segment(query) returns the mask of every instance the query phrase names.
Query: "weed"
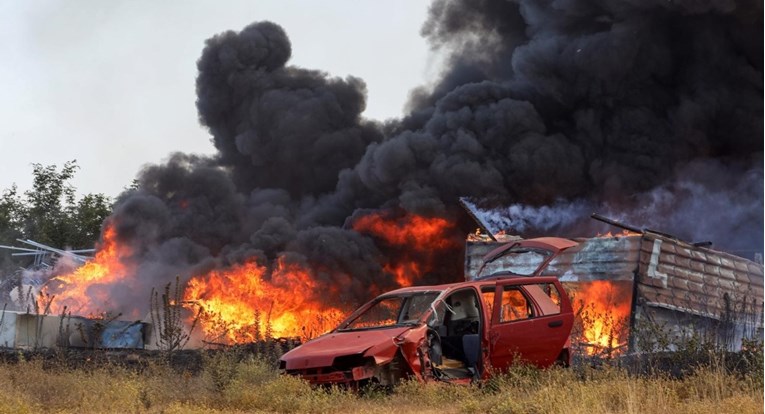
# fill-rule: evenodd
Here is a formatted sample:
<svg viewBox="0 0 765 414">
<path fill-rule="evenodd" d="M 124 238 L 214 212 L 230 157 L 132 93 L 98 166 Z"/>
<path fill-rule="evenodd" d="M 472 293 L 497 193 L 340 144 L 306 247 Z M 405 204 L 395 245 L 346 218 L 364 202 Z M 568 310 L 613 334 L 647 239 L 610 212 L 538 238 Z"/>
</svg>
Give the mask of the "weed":
<svg viewBox="0 0 765 414">
<path fill-rule="evenodd" d="M 213 352 L 204 355 L 204 373 L 208 376 L 215 392 L 223 392 L 234 381 L 239 364 L 240 356 L 237 352 Z"/>
<path fill-rule="evenodd" d="M 580 371 L 558 368 L 544 370 L 518 365 L 492 379 L 491 393 L 486 385 L 482 387 L 405 381 L 388 393 L 359 394 L 337 387 L 315 388 L 298 378 L 278 374 L 271 364 L 258 356 L 246 354 L 240 349 L 215 351 L 206 356 L 200 374 L 172 369 L 164 359 L 148 364 L 140 373 L 114 365 L 104 364 L 85 370 L 45 364 L 40 358 L 26 358 L 14 363 L 0 363 L 0 369 L 4 374 L 4 385 L 0 390 L 0 412 L 57 412 L 68 413 L 149 412 L 181 413 L 266 412 L 302 413 L 307 412 L 427 412 L 452 413 L 456 412 L 533 413 L 564 412 L 572 414 L 595 413 L 687 413 L 716 414 L 720 412 L 757 413 L 762 409 L 762 387 L 729 371 L 727 360 L 719 359 L 682 378 L 656 375 L 640 376 L 621 368 L 605 365 L 597 368 L 583 367 Z"/>
<path fill-rule="evenodd" d="M 152 327 L 153 327 L 157 347 L 166 352 L 169 356 L 175 351 L 183 348 L 190 339 L 191 335 L 199 320 L 201 309 L 193 319 L 188 331 L 186 331 L 183 315 L 181 284 L 177 276 L 175 282 L 175 287 L 171 290 L 171 283 L 165 284 L 164 293 L 160 296 L 158 292 L 152 289 L 150 297 Z"/>
</svg>

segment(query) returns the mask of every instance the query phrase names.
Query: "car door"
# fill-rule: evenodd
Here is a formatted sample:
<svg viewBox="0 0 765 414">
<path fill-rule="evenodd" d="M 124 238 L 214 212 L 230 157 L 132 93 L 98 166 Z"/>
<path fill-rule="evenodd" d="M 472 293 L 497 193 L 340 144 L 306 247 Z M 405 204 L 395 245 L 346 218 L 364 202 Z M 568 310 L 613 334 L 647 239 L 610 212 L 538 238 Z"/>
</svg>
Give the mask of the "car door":
<svg viewBox="0 0 765 414">
<path fill-rule="evenodd" d="M 482 259 L 482 264 L 474 276 L 476 280 L 505 275 L 530 276 L 536 276 L 544 274 L 548 265 L 564 251 L 578 245 L 577 242 L 567 239 L 552 237 L 540 237 L 540 238 L 521 240 L 505 244 L 487 253 Z"/>
<path fill-rule="evenodd" d="M 489 358 L 493 369 L 505 370 L 518 358 L 537 366 L 544 367 L 552 365 L 565 345 L 572 329 L 574 316 L 569 299 L 556 277 L 529 277 L 497 280 L 489 332 Z"/>
</svg>

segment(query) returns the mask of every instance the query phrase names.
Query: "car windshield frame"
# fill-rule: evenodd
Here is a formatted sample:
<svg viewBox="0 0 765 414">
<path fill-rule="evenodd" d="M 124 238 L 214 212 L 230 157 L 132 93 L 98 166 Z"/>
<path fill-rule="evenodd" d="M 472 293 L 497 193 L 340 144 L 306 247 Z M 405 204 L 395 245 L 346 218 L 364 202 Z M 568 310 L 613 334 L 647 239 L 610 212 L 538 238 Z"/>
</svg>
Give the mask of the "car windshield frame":
<svg viewBox="0 0 765 414">
<path fill-rule="evenodd" d="M 424 290 L 420 291 L 381 295 L 355 312 L 334 330 L 340 332 L 361 331 L 410 326 L 417 326 L 427 319 L 432 311 L 435 304 L 443 292 L 442 290 Z M 398 304 L 395 308 L 389 305 Z"/>
</svg>

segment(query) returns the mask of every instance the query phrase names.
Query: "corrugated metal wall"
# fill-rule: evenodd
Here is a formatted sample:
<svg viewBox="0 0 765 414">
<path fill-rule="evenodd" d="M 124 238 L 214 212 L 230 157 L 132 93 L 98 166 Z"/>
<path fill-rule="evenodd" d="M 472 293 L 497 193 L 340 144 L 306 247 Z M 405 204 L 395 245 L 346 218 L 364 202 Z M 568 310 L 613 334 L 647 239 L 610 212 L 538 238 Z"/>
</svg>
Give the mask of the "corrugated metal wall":
<svg viewBox="0 0 765 414">
<path fill-rule="evenodd" d="M 752 261 L 722 252 L 693 245 L 658 234 L 647 232 L 641 240 L 639 269 L 636 287 L 636 303 L 632 326 L 640 327 L 644 322 L 663 327 L 675 338 L 701 338 L 731 350 L 739 350 L 744 338 L 761 338 L 763 333 L 763 265 Z M 637 338 L 631 338 L 631 349 L 641 350 Z"/>
<path fill-rule="evenodd" d="M 638 287 L 638 296 L 644 300 L 644 304 L 693 313 L 703 316 L 720 319 L 733 310 L 734 305 L 755 304 L 761 307 L 763 302 L 763 266 L 745 259 L 719 251 L 698 247 L 653 233 L 647 233 L 643 236 L 640 247 Z"/>
</svg>

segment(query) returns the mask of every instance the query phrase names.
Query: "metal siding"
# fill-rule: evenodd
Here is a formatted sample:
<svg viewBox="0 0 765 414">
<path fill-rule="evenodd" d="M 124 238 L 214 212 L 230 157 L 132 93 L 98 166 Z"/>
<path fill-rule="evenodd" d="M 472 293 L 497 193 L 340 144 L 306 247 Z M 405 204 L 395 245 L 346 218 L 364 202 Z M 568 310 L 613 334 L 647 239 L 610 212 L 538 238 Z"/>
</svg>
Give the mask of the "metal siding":
<svg viewBox="0 0 765 414">
<path fill-rule="evenodd" d="M 16 327 L 18 314 L 14 312 L 3 311 L 1 316 L 2 320 L 0 324 L 0 347 L 14 348 L 16 345 Z"/>
<path fill-rule="evenodd" d="M 470 241 L 466 242 L 465 257 L 465 280 L 472 280 L 475 278 L 482 263 L 482 258 L 493 249 L 500 245 L 498 242 Z"/>
<path fill-rule="evenodd" d="M 56 346 L 56 341 L 59 334 L 60 316 L 53 316 L 39 315 L 24 313 L 19 313 L 17 317 L 15 343 L 15 347 L 23 349 L 44 348 L 51 348 Z"/>
<path fill-rule="evenodd" d="M 580 245 L 565 250 L 549 264 L 544 274 L 557 276 L 565 282 L 604 280 L 619 281 L 632 281 L 640 252 L 640 237 L 604 237 L 578 240 Z"/>
<path fill-rule="evenodd" d="M 747 260 L 726 253 L 698 247 L 652 233 L 647 233 L 642 237 L 638 283 L 638 294 L 643 302 L 650 302 L 659 306 L 691 310 L 695 313 L 719 319 L 732 311 L 749 311 L 741 308 L 742 304 L 755 302 L 761 306 L 763 298 L 763 289 L 762 266 Z M 660 240 L 661 244 L 657 265 L 651 276 L 651 261 L 656 240 Z M 658 275 L 666 275 L 666 287 L 654 276 Z M 729 299 L 726 304 L 726 294 Z"/>
</svg>

